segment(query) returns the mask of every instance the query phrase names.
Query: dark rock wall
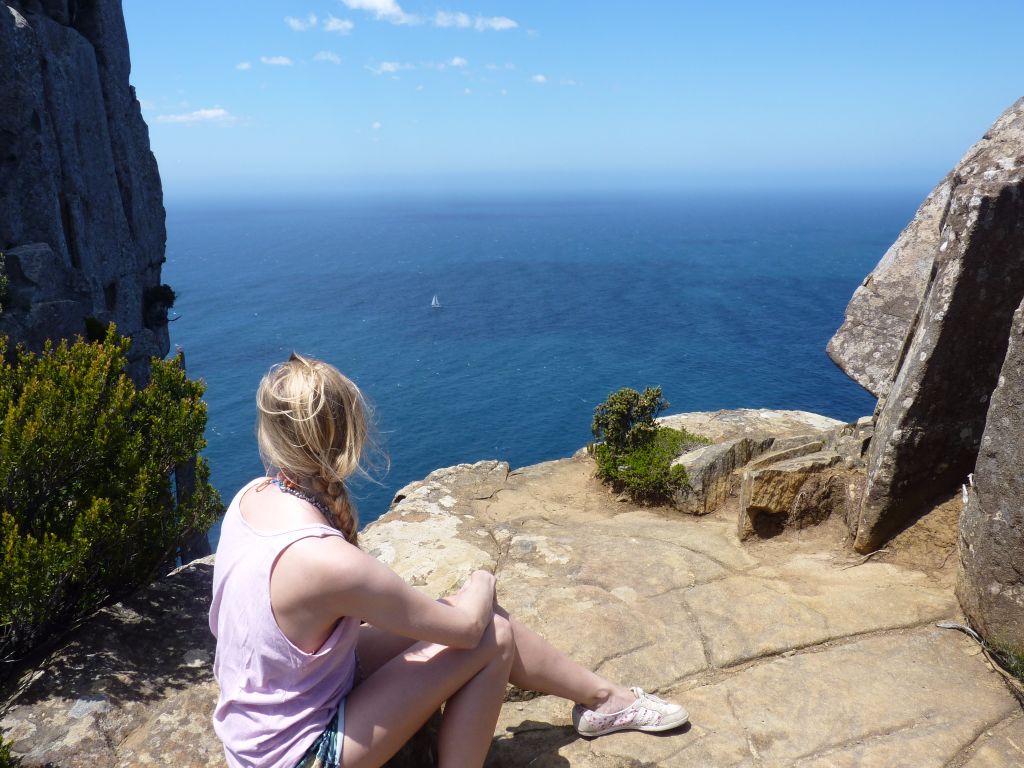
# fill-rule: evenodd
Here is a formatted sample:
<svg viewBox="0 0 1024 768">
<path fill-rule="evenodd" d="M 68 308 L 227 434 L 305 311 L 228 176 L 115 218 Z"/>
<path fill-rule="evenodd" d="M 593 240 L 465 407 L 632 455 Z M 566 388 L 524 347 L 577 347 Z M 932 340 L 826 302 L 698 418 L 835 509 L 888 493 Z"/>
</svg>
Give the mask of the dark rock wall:
<svg viewBox="0 0 1024 768">
<path fill-rule="evenodd" d="M 134 372 L 144 371 L 149 357 L 166 355 L 169 345 L 165 313 L 144 307 L 144 290 L 159 284 L 166 237 L 160 178 L 134 88 L 129 85 L 130 59 L 123 14 L 119 0 L 0 0 L 0 251 L 12 252 L 10 299 L 0 319 L 0 331 L 37 349 L 46 337 L 68 337 L 85 333 L 85 317 L 116 322 L 120 331 L 133 337 L 131 358 Z M 37 267 L 40 259 L 52 258 L 55 284 L 43 287 L 23 279 L 24 245 Z M 73 283 L 75 288 L 60 296 L 55 283 Z M 52 257 L 40 256 L 48 246 Z"/>
<path fill-rule="evenodd" d="M 993 394 L 972 484 L 968 490 L 968 502 L 961 517 L 959 550 L 960 564 L 957 595 L 971 623 L 989 639 L 1009 644 L 1019 653 L 1024 653 L 1024 474 L 1024 309 L 1023 302 L 1014 315 L 1007 354 Z"/>
</svg>

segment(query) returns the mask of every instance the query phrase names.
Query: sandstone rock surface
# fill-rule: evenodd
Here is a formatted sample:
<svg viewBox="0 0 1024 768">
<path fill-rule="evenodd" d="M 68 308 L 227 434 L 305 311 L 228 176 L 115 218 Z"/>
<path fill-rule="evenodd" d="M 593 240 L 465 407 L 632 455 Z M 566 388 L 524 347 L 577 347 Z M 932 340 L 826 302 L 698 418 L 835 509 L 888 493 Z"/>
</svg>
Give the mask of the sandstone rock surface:
<svg viewBox="0 0 1024 768">
<path fill-rule="evenodd" d="M 960 519 L 960 568 L 957 595 L 973 626 L 986 638 L 1011 644 L 1024 655 L 1024 509 L 1021 504 L 1024 497 L 1024 478 L 1020 470 L 1024 463 L 1024 307 L 1023 303 L 1015 312 L 1006 357 L 992 396 L 972 486 L 968 488 L 968 500 Z"/>
<path fill-rule="evenodd" d="M 852 378 L 876 396 L 885 396 L 896 373 L 905 337 L 913 331 L 919 306 L 929 284 L 933 264 L 939 256 L 954 192 L 964 185 L 969 186 L 989 173 L 1007 169 L 1008 165 L 1021 165 L 1020 158 L 1024 153 L 1024 137 L 1017 122 L 1023 101 L 1018 101 L 967 153 L 926 198 L 911 221 L 854 294 L 847 307 L 844 323 L 830 341 L 827 350 L 834 362 Z"/>
<path fill-rule="evenodd" d="M 37 349 L 44 338 L 84 335 L 86 317 L 116 322 L 121 332 L 133 336 L 131 356 L 133 374 L 144 370 L 150 357 L 166 355 L 169 345 L 165 312 L 144 297 L 146 289 L 159 285 L 165 245 L 165 218 L 158 170 L 134 90 L 129 83 L 129 49 L 119 0 L 76 2 L 65 0 L 7 0 L 0 4 L 0 253 L 26 246 L 49 248 L 59 265 L 54 273 L 73 281 L 74 287 L 63 295 L 64 306 L 35 309 L 29 301 L 34 284 L 11 272 L 13 300 L 0 316 L 0 331 Z"/>
<path fill-rule="evenodd" d="M 768 452 L 796 448 L 822 437 L 825 433 L 843 427 L 840 421 L 803 411 L 756 409 L 738 409 L 708 412 L 693 412 L 662 417 L 659 421 L 664 426 L 686 430 L 710 439 L 712 444 L 691 450 L 676 459 L 673 463 L 682 465 L 687 471 L 690 486 L 676 493 L 672 503 L 676 508 L 689 514 L 707 514 L 720 506 L 739 487 L 737 471 L 759 456 Z"/>
<path fill-rule="evenodd" d="M 969 763 L 974 768 L 998 768 L 1024 738 L 1021 707 L 964 634 L 935 628 L 936 620 L 959 618 L 951 568 L 928 573 L 874 560 L 852 568 L 842 545 L 798 532 L 745 547 L 736 538 L 736 498 L 712 514 L 696 517 L 621 502 L 594 478 L 592 460 L 581 456 L 511 471 L 500 461 L 444 469 L 404 488 L 390 511 L 363 532 L 362 544 L 433 596 L 449 591 L 477 566 L 496 570 L 501 603 L 565 651 L 601 673 L 681 701 L 690 709 L 692 726 L 661 736 L 621 733 L 590 741 L 579 738 L 569 725 L 570 703 L 511 689 L 501 714 L 487 766 L 615 768 L 626 766 L 814 766 L 900 766 L 926 768 Z M 145 595 L 103 615 L 55 658 L 15 701 L 0 723 L 29 768 L 45 765 L 223 765 L 208 719 L 216 693 L 208 670 L 211 642 L 205 627 L 210 566 L 201 560 L 173 577 L 187 581 L 170 592 Z"/>
<path fill-rule="evenodd" d="M 944 766 L 974 752 L 978 734 L 992 728 L 1024 741 L 1020 707 L 966 637 L 933 627 L 937 619 L 957 615 L 950 569 L 934 575 L 874 561 L 850 568 L 844 551 L 773 539 L 745 549 L 735 536 L 735 499 L 715 514 L 698 518 L 619 503 L 593 479 L 590 460 L 579 457 L 511 472 L 503 488 L 493 489 L 494 463 L 460 469 L 489 478 L 481 490 L 456 493 L 436 479 L 417 487 L 367 532 L 366 541 L 391 542 L 404 538 L 410 516 L 450 517 L 437 546 L 454 553 L 467 544 L 463 573 L 484 561 L 497 571 L 501 602 L 565 651 L 609 676 L 643 685 L 688 704 L 693 722 L 688 730 L 660 737 L 626 733 L 590 741 L 577 738 L 569 724 L 569 704 L 547 696 L 525 699 L 514 691 L 502 712 L 488 766 L 843 766 Z M 460 568 L 449 563 L 424 575 L 422 559 L 410 562 L 410 573 L 442 585 Z M 1000 766 L 978 750 L 978 765 Z M 451 530 L 463 543 L 451 545 Z M 417 536 L 415 547 L 430 546 Z M 414 498 L 414 510 L 402 510 Z"/>
<path fill-rule="evenodd" d="M 1022 99 L 1001 116 L 987 135 L 989 139 L 976 147 L 955 170 L 940 240 L 927 288 L 903 346 L 895 378 L 877 410 L 875 432 L 868 454 L 867 483 L 857 523 L 856 548 L 863 553 L 876 549 L 937 499 L 957 489 L 974 467 L 990 401 L 1006 351 L 1012 315 L 1024 296 L 1024 103 Z"/>
</svg>

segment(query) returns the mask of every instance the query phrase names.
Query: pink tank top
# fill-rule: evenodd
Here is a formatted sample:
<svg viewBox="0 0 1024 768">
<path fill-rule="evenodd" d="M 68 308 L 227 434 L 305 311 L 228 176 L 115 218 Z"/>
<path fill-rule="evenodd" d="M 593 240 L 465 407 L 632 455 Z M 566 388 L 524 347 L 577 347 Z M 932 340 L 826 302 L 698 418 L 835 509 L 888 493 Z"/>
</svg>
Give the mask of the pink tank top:
<svg viewBox="0 0 1024 768">
<path fill-rule="evenodd" d="M 221 691 L 213 717 L 214 729 L 224 744 L 227 761 L 232 768 L 292 768 L 327 726 L 342 699 L 353 688 L 359 620 L 350 616 L 339 622 L 317 653 L 307 653 L 294 646 L 279 628 L 271 608 L 269 584 L 272 565 L 286 547 L 304 537 L 343 536 L 340 532 L 325 525 L 311 525 L 289 530 L 265 532 L 254 529 L 243 519 L 238 505 L 245 492 L 264 480 L 260 477 L 246 485 L 232 500 L 223 520 L 214 569 L 210 627 L 217 640 L 214 673 Z"/>
</svg>

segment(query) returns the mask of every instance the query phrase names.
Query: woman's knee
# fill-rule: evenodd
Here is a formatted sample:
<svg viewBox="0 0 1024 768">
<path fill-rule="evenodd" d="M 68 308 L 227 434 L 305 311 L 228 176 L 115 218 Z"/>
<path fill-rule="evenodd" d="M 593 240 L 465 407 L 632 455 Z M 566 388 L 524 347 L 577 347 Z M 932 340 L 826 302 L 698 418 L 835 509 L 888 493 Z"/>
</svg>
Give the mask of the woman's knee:
<svg viewBox="0 0 1024 768">
<path fill-rule="evenodd" d="M 513 628 L 511 622 L 506 614 L 496 612 L 492 618 L 492 625 L 497 653 L 501 658 L 506 659 L 510 662 L 514 656 L 515 650 L 515 638 Z"/>
</svg>

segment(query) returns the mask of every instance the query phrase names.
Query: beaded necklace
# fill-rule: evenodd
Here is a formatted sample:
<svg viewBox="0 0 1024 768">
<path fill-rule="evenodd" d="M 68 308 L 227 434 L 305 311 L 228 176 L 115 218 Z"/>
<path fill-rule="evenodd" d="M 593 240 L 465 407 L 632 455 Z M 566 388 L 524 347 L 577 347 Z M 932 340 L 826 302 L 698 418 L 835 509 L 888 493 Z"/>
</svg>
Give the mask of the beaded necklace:
<svg viewBox="0 0 1024 768">
<path fill-rule="evenodd" d="M 278 477 L 271 478 L 271 482 L 275 485 L 283 492 L 294 496 L 312 505 L 320 511 L 324 516 L 329 521 L 334 519 L 333 513 L 326 504 L 314 496 L 308 493 L 295 483 L 279 475 Z"/>
</svg>

